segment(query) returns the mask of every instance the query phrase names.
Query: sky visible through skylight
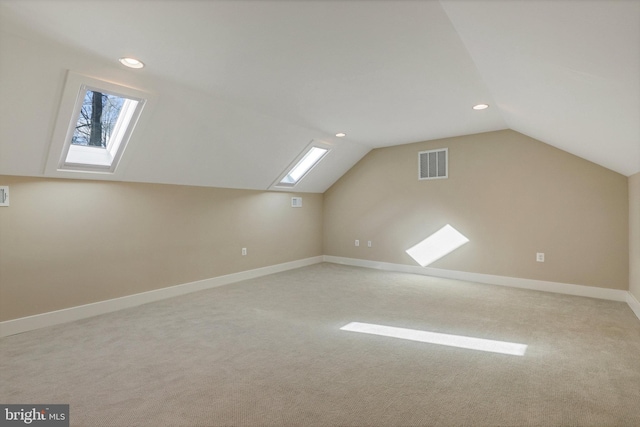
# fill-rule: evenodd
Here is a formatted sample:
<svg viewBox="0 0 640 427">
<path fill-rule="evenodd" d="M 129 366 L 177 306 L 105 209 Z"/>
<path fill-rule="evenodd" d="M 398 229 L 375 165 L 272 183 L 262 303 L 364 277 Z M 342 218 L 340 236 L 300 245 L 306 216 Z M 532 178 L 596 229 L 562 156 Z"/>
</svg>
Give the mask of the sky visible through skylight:
<svg viewBox="0 0 640 427">
<path fill-rule="evenodd" d="M 294 185 L 308 173 L 314 165 L 318 163 L 323 156 L 328 152 L 328 150 L 320 147 L 312 147 L 309 151 L 291 170 L 279 184 Z"/>
<path fill-rule="evenodd" d="M 71 143 L 75 145 L 100 147 L 105 148 L 108 146 L 111 135 L 114 130 L 124 103 L 125 98 L 105 93 L 89 90 L 87 90 L 79 113 Z"/>
</svg>

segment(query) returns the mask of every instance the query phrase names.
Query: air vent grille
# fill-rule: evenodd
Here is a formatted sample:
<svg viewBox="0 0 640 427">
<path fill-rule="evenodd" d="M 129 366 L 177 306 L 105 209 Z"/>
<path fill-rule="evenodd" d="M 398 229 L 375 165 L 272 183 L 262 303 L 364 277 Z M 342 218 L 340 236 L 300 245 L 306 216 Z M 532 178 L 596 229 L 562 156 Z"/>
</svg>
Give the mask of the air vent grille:
<svg viewBox="0 0 640 427">
<path fill-rule="evenodd" d="M 0 186 L 0 206 L 9 206 L 9 187 L 7 186 Z"/>
<path fill-rule="evenodd" d="M 419 180 L 434 179 L 441 179 L 448 178 L 448 149 L 441 149 L 419 152 Z"/>
</svg>

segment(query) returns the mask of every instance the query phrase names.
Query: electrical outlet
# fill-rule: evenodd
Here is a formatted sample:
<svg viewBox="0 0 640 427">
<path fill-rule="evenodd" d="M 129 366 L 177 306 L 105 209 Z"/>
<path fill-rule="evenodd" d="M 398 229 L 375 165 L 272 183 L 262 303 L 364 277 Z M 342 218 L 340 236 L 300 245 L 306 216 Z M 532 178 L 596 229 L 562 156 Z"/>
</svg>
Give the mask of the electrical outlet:
<svg viewBox="0 0 640 427">
<path fill-rule="evenodd" d="M 360 243 L 359 240 L 355 240 L 355 246 L 358 247 Z"/>
<path fill-rule="evenodd" d="M 370 249 L 372 246 L 372 241 L 369 240 L 367 243 L 367 245 Z"/>
<path fill-rule="evenodd" d="M 536 261 L 539 262 L 545 262 L 545 254 L 543 253 L 537 253 L 536 256 Z"/>
<path fill-rule="evenodd" d="M 246 256 L 247 254 L 247 248 L 242 248 L 242 256 Z"/>
</svg>

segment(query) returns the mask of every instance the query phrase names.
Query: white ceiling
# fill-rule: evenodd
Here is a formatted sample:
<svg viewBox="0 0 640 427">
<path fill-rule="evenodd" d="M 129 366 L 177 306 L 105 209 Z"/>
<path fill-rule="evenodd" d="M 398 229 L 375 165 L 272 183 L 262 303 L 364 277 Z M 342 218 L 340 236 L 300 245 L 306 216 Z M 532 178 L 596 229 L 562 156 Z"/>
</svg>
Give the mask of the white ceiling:
<svg viewBox="0 0 640 427">
<path fill-rule="evenodd" d="M 153 93 L 156 100 L 147 124 L 133 138 L 114 179 L 266 190 L 312 139 L 334 146 L 330 154 L 295 190 L 323 192 L 372 148 L 508 128 L 525 134 L 628 176 L 640 171 L 640 0 L 547 1 L 539 0 L 344 1 L 70 0 L 0 0 L 0 174 L 42 176 L 67 70 L 125 84 Z M 122 56 L 136 56 L 148 65 L 142 70 L 128 70 L 116 62 Z M 473 111 L 470 106 L 482 102 L 492 105 L 487 111 Z M 344 139 L 333 137 L 339 130 L 348 133 Z"/>
</svg>

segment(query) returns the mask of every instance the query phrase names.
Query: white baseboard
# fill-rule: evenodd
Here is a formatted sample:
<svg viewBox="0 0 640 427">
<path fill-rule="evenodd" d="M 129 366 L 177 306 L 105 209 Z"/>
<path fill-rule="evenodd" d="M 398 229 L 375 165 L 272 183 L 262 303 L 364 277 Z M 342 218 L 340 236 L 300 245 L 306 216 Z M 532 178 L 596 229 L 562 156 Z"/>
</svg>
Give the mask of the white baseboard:
<svg viewBox="0 0 640 427">
<path fill-rule="evenodd" d="M 318 256 L 212 278 L 127 296 L 16 319 L 0 322 L 0 337 L 2 337 L 90 317 L 169 298 L 280 272 L 324 262 L 364 267 L 382 270 L 417 274 L 497 285 L 574 295 L 609 300 L 626 302 L 640 320 L 640 302 L 628 291 L 569 284 L 465 272 L 357 259 L 331 256 Z"/>
<path fill-rule="evenodd" d="M 323 262 L 323 256 L 313 257 L 226 275 L 136 294 L 45 313 L 6 321 L 0 323 L 0 337 L 2 337 L 63 323 L 82 319 L 169 298 L 263 276 L 302 267 Z"/>
<path fill-rule="evenodd" d="M 410 273 L 445 278 L 527 289 L 588 297 L 623 302 L 628 302 L 628 295 L 632 295 L 627 291 L 580 285 L 535 280 L 466 272 L 390 263 L 331 256 L 324 256 L 323 260 L 327 262 L 371 268 L 389 271 Z"/>
<path fill-rule="evenodd" d="M 629 306 L 639 319 L 640 319 L 640 303 L 631 292 L 628 292 L 628 293 L 626 301 Z"/>
</svg>

